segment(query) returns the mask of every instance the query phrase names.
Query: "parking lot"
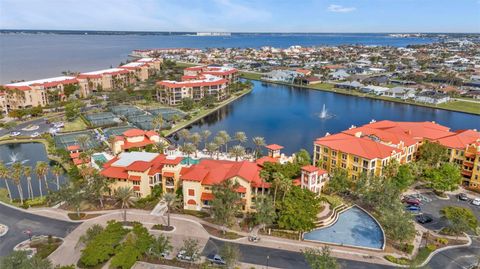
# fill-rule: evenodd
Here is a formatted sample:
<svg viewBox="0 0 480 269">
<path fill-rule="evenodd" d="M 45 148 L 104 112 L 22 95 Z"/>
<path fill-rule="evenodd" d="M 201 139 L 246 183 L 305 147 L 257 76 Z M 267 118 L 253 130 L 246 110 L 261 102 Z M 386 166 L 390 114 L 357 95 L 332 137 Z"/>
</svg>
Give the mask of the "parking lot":
<svg viewBox="0 0 480 269">
<path fill-rule="evenodd" d="M 450 195 L 448 200 L 438 198 L 436 195 L 430 192 L 431 193 L 421 193 L 426 198 L 421 203 L 421 212 L 431 215 L 434 221 L 422 225 L 426 228 L 433 230 L 438 230 L 446 226 L 445 220 L 441 218 L 440 210 L 445 207 L 450 206 L 457 206 L 461 207 L 470 208 L 476 216 L 480 222 L 480 206 L 476 206 L 471 204 L 471 200 L 467 201 L 462 201 L 458 199 L 456 195 Z"/>
</svg>

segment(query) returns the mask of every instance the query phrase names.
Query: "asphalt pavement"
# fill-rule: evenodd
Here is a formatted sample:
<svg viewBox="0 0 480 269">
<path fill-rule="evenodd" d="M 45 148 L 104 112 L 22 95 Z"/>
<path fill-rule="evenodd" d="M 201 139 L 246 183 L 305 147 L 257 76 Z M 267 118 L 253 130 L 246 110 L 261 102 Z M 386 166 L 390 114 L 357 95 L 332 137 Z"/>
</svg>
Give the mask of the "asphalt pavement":
<svg viewBox="0 0 480 269">
<path fill-rule="evenodd" d="M 0 256 L 5 256 L 12 252 L 14 246 L 23 241 L 28 239 L 27 234 L 23 233 L 27 230 L 31 230 L 32 235 L 51 235 L 59 237 L 64 237 L 79 225 L 79 223 L 68 222 L 41 216 L 33 214 L 9 207 L 1 203 L 0 204 L 0 223 L 7 225 L 9 229 L 8 233 L 2 237 L 0 237 Z"/>
</svg>

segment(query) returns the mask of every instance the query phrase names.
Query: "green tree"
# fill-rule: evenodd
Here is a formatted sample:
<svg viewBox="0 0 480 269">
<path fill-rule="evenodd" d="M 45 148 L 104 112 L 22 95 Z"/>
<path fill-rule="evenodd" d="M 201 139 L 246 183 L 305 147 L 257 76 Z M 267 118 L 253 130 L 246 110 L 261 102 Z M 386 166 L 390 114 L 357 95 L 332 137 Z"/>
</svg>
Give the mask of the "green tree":
<svg viewBox="0 0 480 269">
<path fill-rule="evenodd" d="M 60 182 L 59 178 L 64 172 L 64 168 L 59 165 L 54 165 L 51 170 L 52 174 L 56 177 L 56 181 L 57 189 L 58 191 L 60 188 Z"/>
<path fill-rule="evenodd" d="M 8 168 L 4 165 L 4 163 L 0 161 L 0 178 L 3 178 L 4 180 L 4 181 L 8 194 L 11 203 L 13 202 L 12 195 L 8 182 L 9 180 L 9 172 Z"/>
<path fill-rule="evenodd" d="M 336 169 L 327 184 L 327 190 L 332 193 L 342 194 L 346 194 L 350 192 L 352 184 L 348 177 L 348 175 L 346 171 L 342 169 Z"/>
<path fill-rule="evenodd" d="M 168 237 L 162 234 L 160 234 L 160 235 L 156 237 L 150 246 L 149 250 L 148 251 L 148 255 L 158 258 L 162 258 L 165 253 L 169 252 L 174 249 L 173 248 Z"/>
<path fill-rule="evenodd" d="M 245 155 L 246 154 L 245 149 L 243 146 L 239 145 L 234 145 L 230 150 L 230 155 L 235 158 L 235 161 L 238 161 L 239 158 L 243 158 Z"/>
<path fill-rule="evenodd" d="M 282 183 L 286 178 L 285 177 L 282 173 L 278 172 L 274 172 L 272 176 L 273 179 L 272 184 L 274 188 L 273 199 L 273 204 L 275 207 L 277 195 L 278 190 Z"/>
<path fill-rule="evenodd" d="M 316 249 L 308 248 L 302 251 L 303 254 L 308 264 L 311 269 L 336 269 L 340 268 L 340 266 L 335 258 L 331 256 L 329 247 L 328 246 L 324 246 L 320 251 L 320 249 Z"/>
<path fill-rule="evenodd" d="M 207 152 L 213 157 L 213 154 L 218 151 L 219 147 L 216 143 L 211 142 L 207 144 L 206 147 Z"/>
<path fill-rule="evenodd" d="M 102 176 L 95 172 L 90 178 L 88 181 L 88 193 L 91 199 L 94 200 L 98 200 L 99 203 L 101 208 L 105 207 L 104 206 L 103 199 L 104 201 L 104 193 L 107 193 L 109 190 L 109 184 L 107 180 Z"/>
<path fill-rule="evenodd" d="M 29 199 L 33 199 L 34 197 L 32 183 L 32 176 L 31 178 L 32 172 L 32 168 L 29 166 L 25 166 L 23 171 L 23 175 L 24 175 L 27 181 L 27 191 L 28 197 Z M 0 170 L 1 171 L 1 167 Z M 0 173 L 1 176 L 1 172 Z"/>
<path fill-rule="evenodd" d="M 298 165 L 303 166 L 311 164 L 311 159 L 310 155 L 308 151 L 304 149 L 301 149 L 300 151 L 295 154 L 295 161 Z"/>
<path fill-rule="evenodd" d="M 164 124 L 164 120 L 162 114 L 159 114 L 154 117 L 152 121 L 152 126 L 153 124 L 154 129 L 159 130 L 161 130 Z"/>
<path fill-rule="evenodd" d="M 204 149 L 207 149 L 208 138 L 211 136 L 211 131 L 210 131 L 207 129 L 206 129 L 201 132 L 202 139 L 204 142 Z"/>
<path fill-rule="evenodd" d="M 269 196 L 263 195 L 259 195 L 256 197 L 255 204 L 256 211 L 255 214 L 255 220 L 260 226 L 260 228 L 264 230 L 266 226 L 270 225 L 275 221 L 276 217 L 275 207 L 272 200 Z"/>
<path fill-rule="evenodd" d="M 448 153 L 447 148 L 437 143 L 429 142 L 430 141 L 425 141 L 425 143 L 421 146 L 420 146 L 418 151 L 419 155 L 419 161 L 421 161 L 425 162 L 428 166 L 433 167 L 438 167 L 442 165 L 444 163 L 448 161 Z"/>
<path fill-rule="evenodd" d="M 223 130 L 222 130 L 218 132 L 217 136 L 219 137 L 223 140 L 225 147 L 225 153 L 229 152 L 228 151 L 228 144 L 231 140 L 231 138 L 227 131 Z"/>
<path fill-rule="evenodd" d="M 182 103 L 180 107 L 182 110 L 187 111 L 191 111 L 195 106 L 195 101 L 191 98 L 186 97 L 188 98 L 182 98 Z"/>
<path fill-rule="evenodd" d="M 425 172 L 425 177 L 431 184 L 434 189 L 441 192 L 450 191 L 455 190 L 461 182 L 461 178 L 462 178 L 459 167 L 455 164 L 451 163 L 444 163 L 441 167 L 429 169 Z"/>
<path fill-rule="evenodd" d="M 116 200 L 121 206 L 121 207 L 124 211 L 123 216 L 123 221 L 126 222 L 127 214 L 127 208 L 129 208 L 132 204 L 133 206 L 133 198 L 135 197 L 133 189 L 129 187 L 123 186 L 118 188 L 114 191 L 114 195 Z"/>
<path fill-rule="evenodd" d="M 46 178 L 48 173 L 48 165 L 46 162 L 40 161 L 36 163 L 35 172 L 36 173 L 39 185 L 39 189 L 40 197 L 43 198 L 42 183 L 42 177 L 47 187 L 48 190 L 48 183 Z"/>
<path fill-rule="evenodd" d="M 224 180 L 222 183 L 218 184 L 213 187 L 213 192 L 214 198 L 212 202 L 212 208 L 213 218 L 215 222 L 221 225 L 224 233 L 226 232 L 225 227 L 231 227 L 234 223 L 235 219 L 235 215 L 239 212 L 240 208 L 240 199 L 239 195 L 235 191 L 239 184 L 230 180 Z"/>
<path fill-rule="evenodd" d="M 265 139 L 262 137 L 253 137 L 252 140 L 255 146 L 255 152 L 254 154 L 255 158 L 259 158 L 259 157 L 261 153 L 261 148 L 266 145 Z"/>
<path fill-rule="evenodd" d="M 19 195 L 21 204 L 23 205 L 24 201 L 23 196 L 23 190 L 21 184 L 21 178 L 23 174 L 23 170 L 24 168 L 21 162 L 16 162 L 14 163 L 13 163 L 10 169 L 10 176 L 17 188 Z"/>
<path fill-rule="evenodd" d="M 154 240 L 153 236 L 149 232 L 143 225 L 139 223 L 135 223 L 131 232 L 127 236 L 124 242 L 117 248 L 114 256 L 111 260 L 111 267 L 114 268 L 128 269 L 132 267 L 138 259 L 139 259 L 147 252 Z"/>
<path fill-rule="evenodd" d="M 182 245 L 181 250 L 185 251 L 185 256 L 191 257 L 193 261 L 197 260 L 198 258 L 198 254 L 200 251 L 199 243 L 198 240 L 192 239 L 188 238 L 190 239 L 185 239 L 183 242 L 183 247 Z"/>
<path fill-rule="evenodd" d="M 188 157 L 187 160 L 187 164 L 190 165 L 190 155 L 196 152 L 197 151 L 196 146 L 192 143 L 185 143 L 184 145 L 180 147 L 180 151 Z"/>
<path fill-rule="evenodd" d="M 178 133 L 179 138 L 181 138 L 183 143 L 184 145 L 188 139 L 189 140 L 191 135 L 189 130 L 185 129 L 181 129 Z"/>
<path fill-rule="evenodd" d="M 242 144 L 246 142 L 247 141 L 247 137 L 245 133 L 246 132 L 240 131 L 238 132 L 236 132 L 234 136 L 234 140 L 239 142 L 239 144 Z"/>
<path fill-rule="evenodd" d="M 402 192 L 406 190 L 413 183 L 415 178 L 414 177 L 413 173 L 412 173 L 409 165 L 404 164 L 399 166 L 398 171 L 396 175 L 393 180 L 394 183 L 397 188 Z"/>
<path fill-rule="evenodd" d="M 309 231 L 315 227 L 315 222 L 317 218 L 317 215 L 320 209 L 320 201 L 314 193 L 308 190 L 297 187 L 293 187 L 291 191 L 288 193 L 283 201 L 279 203 L 278 222 L 280 228 L 288 229 L 300 232 Z"/>
<path fill-rule="evenodd" d="M 84 103 L 78 100 L 68 102 L 65 106 L 65 116 L 68 121 L 72 121 L 78 117 L 80 113 L 80 111 L 85 105 Z"/>
<path fill-rule="evenodd" d="M 91 139 L 89 135 L 80 135 L 79 137 L 78 135 L 76 139 L 77 141 L 80 145 L 81 147 L 84 151 L 85 154 L 87 149 L 88 144 Z"/>
<path fill-rule="evenodd" d="M 478 225 L 478 221 L 476 217 L 473 213 L 471 209 L 465 208 L 463 207 L 449 206 L 443 208 L 440 212 L 443 218 L 447 220 L 448 224 L 447 230 L 453 234 L 460 234 L 465 232 L 475 231 Z"/>
<path fill-rule="evenodd" d="M 177 200 L 177 196 L 173 193 L 165 193 L 163 196 L 164 201 L 166 202 L 167 208 L 167 224 L 169 228 L 170 226 L 170 215 L 172 208 L 172 207 Z"/>
<path fill-rule="evenodd" d="M 413 223 L 411 214 L 408 213 L 403 210 L 403 205 L 397 200 L 390 205 L 380 208 L 379 213 L 379 220 L 382 225 L 384 230 L 387 237 L 395 242 L 400 243 L 407 242 L 413 239 L 415 235 L 415 228 Z"/>
<path fill-rule="evenodd" d="M 31 258 L 28 257 L 28 253 L 25 251 L 13 251 L 8 255 L 4 257 L 0 258 L 0 268 L 5 269 L 54 269 L 49 259 L 43 259 L 37 255 L 35 255 Z"/>
<path fill-rule="evenodd" d="M 223 244 L 222 248 L 220 250 L 220 255 L 224 260 L 226 264 L 227 268 L 235 268 L 239 261 L 241 256 L 240 251 L 237 245 L 228 242 Z"/>
</svg>

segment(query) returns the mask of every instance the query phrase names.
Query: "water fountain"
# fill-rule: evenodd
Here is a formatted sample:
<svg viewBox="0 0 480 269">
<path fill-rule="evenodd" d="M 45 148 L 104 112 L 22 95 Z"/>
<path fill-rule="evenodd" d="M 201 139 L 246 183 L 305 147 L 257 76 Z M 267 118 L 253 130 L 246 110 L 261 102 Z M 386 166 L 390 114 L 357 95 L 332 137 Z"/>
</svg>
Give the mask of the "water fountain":
<svg viewBox="0 0 480 269">
<path fill-rule="evenodd" d="M 325 104 L 323 104 L 322 110 L 319 114 L 320 119 L 328 119 L 334 116 L 332 115 L 334 114 L 329 114 Z"/>
</svg>

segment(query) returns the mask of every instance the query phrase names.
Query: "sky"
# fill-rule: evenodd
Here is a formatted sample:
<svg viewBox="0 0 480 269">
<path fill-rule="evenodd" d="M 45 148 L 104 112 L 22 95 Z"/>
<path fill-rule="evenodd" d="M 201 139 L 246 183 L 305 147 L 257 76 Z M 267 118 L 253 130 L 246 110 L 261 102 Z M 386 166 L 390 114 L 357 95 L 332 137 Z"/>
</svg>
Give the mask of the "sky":
<svg viewBox="0 0 480 269">
<path fill-rule="evenodd" d="M 258 32 L 476 32 L 480 32 L 480 0 L 256 0 L 85 0 L 0 0 L 0 29 L 38 29 L 61 30 L 107 30 L 130 31 L 193 31 Z"/>
</svg>

